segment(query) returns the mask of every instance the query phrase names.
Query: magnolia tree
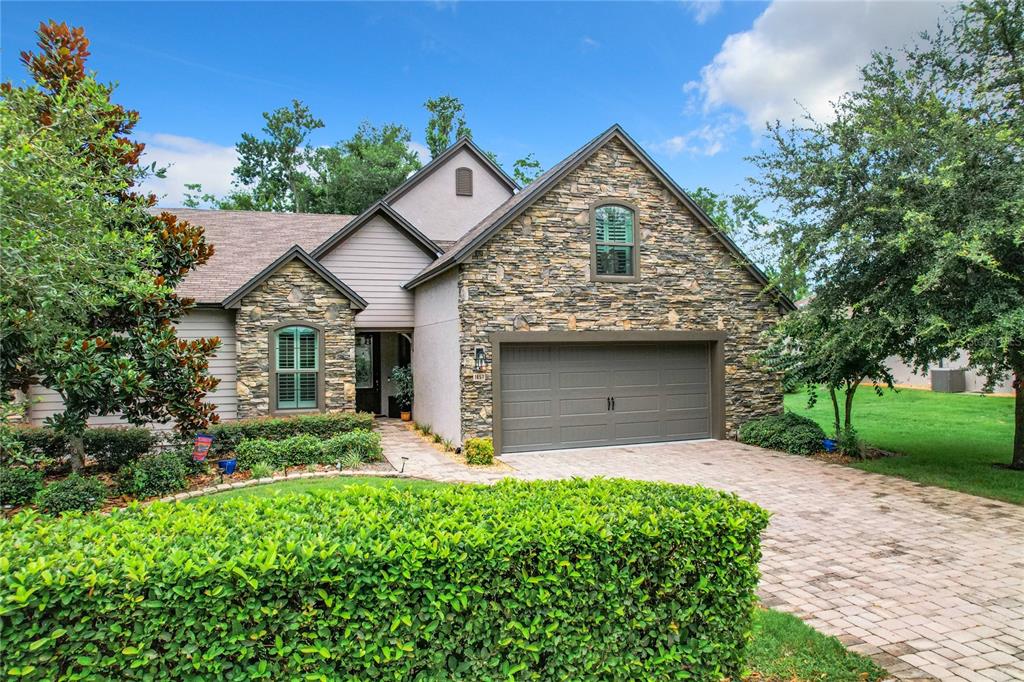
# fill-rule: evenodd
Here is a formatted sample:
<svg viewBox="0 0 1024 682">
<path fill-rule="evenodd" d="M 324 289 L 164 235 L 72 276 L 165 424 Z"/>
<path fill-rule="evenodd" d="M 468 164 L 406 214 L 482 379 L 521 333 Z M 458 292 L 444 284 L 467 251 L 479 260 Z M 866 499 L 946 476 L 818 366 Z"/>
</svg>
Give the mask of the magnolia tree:
<svg viewBox="0 0 1024 682">
<path fill-rule="evenodd" d="M 768 199 L 781 210 L 765 235 L 789 252 L 789 256 L 815 284 L 814 306 L 838 321 L 850 310 L 857 316 L 874 316 L 884 345 L 922 368 L 966 348 L 972 364 L 994 381 L 1012 373 L 1016 394 L 1016 422 L 1011 467 L 1024 468 L 1024 3 L 977 1 L 962 5 L 950 18 L 949 27 L 900 55 L 877 54 L 861 73 L 863 86 L 835 103 L 833 120 L 822 122 L 808 118 L 794 127 L 771 126 L 765 151 L 753 158 L 761 172 L 753 183 L 759 199 Z M 832 345 L 835 336 L 848 333 L 848 324 L 833 324 L 821 329 L 822 343 Z"/>
<path fill-rule="evenodd" d="M 89 47 L 82 29 L 49 22 L 38 28 L 38 52 L 21 54 L 33 82 L 22 87 L 7 83 L 2 86 L 2 150 L 0 243 L 4 244 L 0 267 L 0 356 L 3 362 L 0 395 L 8 403 L 14 392 L 36 382 L 60 394 L 65 408 L 51 419 L 51 426 L 66 435 L 73 448 L 72 463 L 77 470 L 83 463 L 82 434 L 90 416 L 120 413 L 132 424 L 174 420 L 180 432 L 191 433 L 216 419 L 213 405 L 203 400 L 218 381 L 208 374 L 208 358 L 220 341 L 216 338 L 186 341 L 176 338 L 174 325 L 194 302 L 177 296 L 174 289 L 191 270 L 207 261 L 214 249 L 204 241 L 203 229 L 164 213 L 154 216 L 149 211 L 156 198 L 141 196 L 135 189 L 151 170 L 139 164 L 143 146 L 129 138 L 139 116 L 110 101 L 112 87 L 100 83 L 84 69 Z"/>
</svg>

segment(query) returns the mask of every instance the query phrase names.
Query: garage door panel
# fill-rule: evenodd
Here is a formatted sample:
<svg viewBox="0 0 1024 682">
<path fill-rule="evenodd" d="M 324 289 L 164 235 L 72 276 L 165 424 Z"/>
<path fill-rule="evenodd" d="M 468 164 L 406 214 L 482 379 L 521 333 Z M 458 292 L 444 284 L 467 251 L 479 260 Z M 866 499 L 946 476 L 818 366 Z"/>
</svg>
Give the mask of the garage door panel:
<svg viewBox="0 0 1024 682">
<path fill-rule="evenodd" d="M 593 369 L 585 371 L 562 371 L 558 373 L 558 380 L 557 385 L 559 389 L 594 389 L 598 388 L 605 389 L 609 386 L 609 379 L 606 370 Z"/>
<path fill-rule="evenodd" d="M 646 420 L 624 422 L 620 421 L 616 423 L 614 435 L 617 442 L 628 442 L 632 443 L 641 442 L 647 439 L 661 439 L 664 435 L 663 421 L 657 418 Z"/>
<path fill-rule="evenodd" d="M 575 398 L 561 399 L 558 404 L 559 409 L 558 414 L 562 417 L 567 417 L 585 415 L 598 415 L 603 419 L 607 411 L 607 398 L 598 398 L 591 397 L 587 398 Z"/>
<path fill-rule="evenodd" d="M 707 408 L 709 404 L 707 392 L 699 393 L 675 393 L 669 394 L 664 397 L 664 405 L 666 410 L 672 410 L 692 408 Z"/>
<path fill-rule="evenodd" d="M 660 372 L 656 369 L 617 370 L 612 373 L 612 388 L 641 387 L 658 387 L 661 381 Z"/>
<path fill-rule="evenodd" d="M 578 447 L 607 443 L 611 437 L 610 426 L 606 423 L 591 423 L 592 424 L 562 425 L 559 429 L 559 448 Z"/>
<path fill-rule="evenodd" d="M 547 371 L 536 371 L 534 372 L 522 372 L 503 376 L 503 390 L 510 391 L 547 389 L 551 389 L 551 374 Z"/>
<path fill-rule="evenodd" d="M 522 401 L 511 401 L 502 403 L 502 417 L 506 419 L 527 418 L 544 417 L 549 419 L 552 412 L 552 400 L 524 400 Z"/>
<path fill-rule="evenodd" d="M 666 441 L 710 436 L 709 349 L 706 343 L 676 344 L 631 343 L 569 344 L 505 344 L 501 350 L 501 423 L 503 452 Z M 615 397 L 614 409 L 610 409 L 608 397 Z"/>
<path fill-rule="evenodd" d="M 657 414 L 661 410 L 662 400 L 662 395 L 648 393 L 634 396 L 624 396 L 618 393 L 615 397 L 615 412 L 620 415 L 637 412 L 652 412 Z"/>
<path fill-rule="evenodd" d="M 667 367 L 661 371 L 662 381 L 666 385 L 690 385 L 695 384 L 700 386 L 706 388 L 708 380 L 708 370 L 706 366 L 695 368 L 683 368 Z"/>
<path fill-rule="evenodd" d="M 534 428 L 522 429 L 510 428 L 503 432 L 503 441 L 507 450 L 523 450 L 536 449 L 549 444 L 554 438 L 554 427 L 548 427 L 546 428 Z"/>
<path fill-rule="evenodd" d="M 680 438 L 684 437 L 689 438 L 710 437 L 710 421 L 707 416 L 692 416 L 694 417 L 666 420 L 664 423 L 666 438 Z"/>
</svg>

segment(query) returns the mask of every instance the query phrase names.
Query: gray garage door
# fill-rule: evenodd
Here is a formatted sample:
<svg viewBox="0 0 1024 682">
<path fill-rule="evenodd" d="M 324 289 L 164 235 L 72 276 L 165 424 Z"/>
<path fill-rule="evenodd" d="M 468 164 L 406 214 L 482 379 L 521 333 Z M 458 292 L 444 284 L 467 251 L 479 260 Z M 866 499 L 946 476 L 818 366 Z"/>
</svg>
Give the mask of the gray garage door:
<svg viewBox="0 0 1024 682">
<path fill-rule="evenodd" d="M 502 344 L 500 360 L 500 423 L 503 452 L 509 452 L 667 441 L 710 437 L 709 345 L 705 343 L 669 344 L 614 343 L 610 344 Z"/>
</svg>

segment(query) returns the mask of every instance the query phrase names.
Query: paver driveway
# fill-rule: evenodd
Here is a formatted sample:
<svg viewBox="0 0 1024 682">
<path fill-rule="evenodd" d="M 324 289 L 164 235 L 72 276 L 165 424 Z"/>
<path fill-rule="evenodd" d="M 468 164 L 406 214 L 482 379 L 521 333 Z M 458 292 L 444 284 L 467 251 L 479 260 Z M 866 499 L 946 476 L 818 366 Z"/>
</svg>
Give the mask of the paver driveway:
<svg viewBox="0 0 1024 682">
<path fill-rule="evenodd" d="M 761 596 L 768 605 L 796 614 L 818 630 L 837 636 L 852 649 L 870 655 L 900 679 L 987 680 L 1024 680 L 1024 507 L 1017 506 L 726 441 L 697 442 L 507 455 L 502 457 L 522 478 L 554 478 L 597 475 L 704 485 L 731 491 L 770 510 L 774 516 L 764 538 Z"/>
</svg>

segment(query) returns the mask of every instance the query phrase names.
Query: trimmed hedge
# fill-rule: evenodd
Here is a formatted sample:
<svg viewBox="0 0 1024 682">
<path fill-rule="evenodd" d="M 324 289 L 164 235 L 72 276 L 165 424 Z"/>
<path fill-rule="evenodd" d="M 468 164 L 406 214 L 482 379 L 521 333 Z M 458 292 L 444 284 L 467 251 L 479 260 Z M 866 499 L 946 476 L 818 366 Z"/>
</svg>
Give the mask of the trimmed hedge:
<svg viewBox="0 0 1024 682">
<path fill-rule="evenodd" d="M 381 458 L 382 454 L 379 433 L 360 429 L 342 434 L 325 441 L 309 435 L 302 435 L 280 440 L 255 439 L 242 441 L 234 450 L 239 470 L 249 470 L 258 463 L 266 464 L 277 470 L 293 466 L 313 464 L 334 464 L 351 455 L 362 461 Z"/>
<path fill-rule="evenodd" d="M 104 427 L 86 429 L 83 434 L 83 440 L 86 456 L 94 458 L 102 471 L 115 472 L 121 467 L 136 461 L 155 446 L 158 437 L 149 430 L 141 427 Z M 62 460 L 68 456 L 70 448 L 69 444 L 63 435 L 45 427 L 18 427 L 11 430 L 35 459 Z"/>
<path fill-rule="evenodd" d="M 211 426 L 203 432 L 215 436 L 215 440 L 211 448 L 211 458 L 218 459 L 235 450 L 242 441 L 258 439 L 279 440 L 300 435 L 309 435 L 324 440 L 358 429 L 370 430 L 374 429 L 374 416 L 369 413 L 341 412 L 329 412 L 321 414 L 301 415 L 292 417 L 256 418 L 225 422 Z"/>
<path fill-rule="evenodd" d="M 813 455 L 822 451 L 825 433 L 815 421 L 791 411 L 780 415 L 772 415 L 746 422 L 739 429 L 738 437 L 741 442 L 800 455 Z"/>
<path fill-rule="evenodd" d="M 494 457 L 494 449 L 492 440 L 489 438 L 470 438 L 465 441 L 463 450 L 468 464 L 475 465 L 489 465 L 493 463 Z"/>
<path fill-rule="evenodd" d="M 769 520 L 766 512 L 729 494 L 702 488 L 619 480 L 576 480 L 410 489 L 359 485 L 306 495 L 264 498 L 253 496 L 184 505 L 158 503 L 98 516 L 45 521 L 29 510 L 0 525 L 0 669 L 31 679 L 209 679 L 508 680 L 512 679 L 719 680 L 741 672 L 758 576 L 759 536 Z"/>
<path fill-rule="evenodd" d="M 83 435 L 83 442 L 86 454 L 96 459 L 99 468 L 104 471 L 115 472 L 124 466 L 138 461 L 157 444 L 157 435 L 145 428 L 135 427 L 129 428 L 111 427 L 87 429 Z"/>
<path fill-rule="evenodd" d="M 369 462 L 380 461 L 383 457 L 380 433 L 360 429 L 337 436 L 324 442 L 322 463 L 330 464 L 340 461 L 351 455 L 356 455 L 361 462 Z"/>
</svg>

